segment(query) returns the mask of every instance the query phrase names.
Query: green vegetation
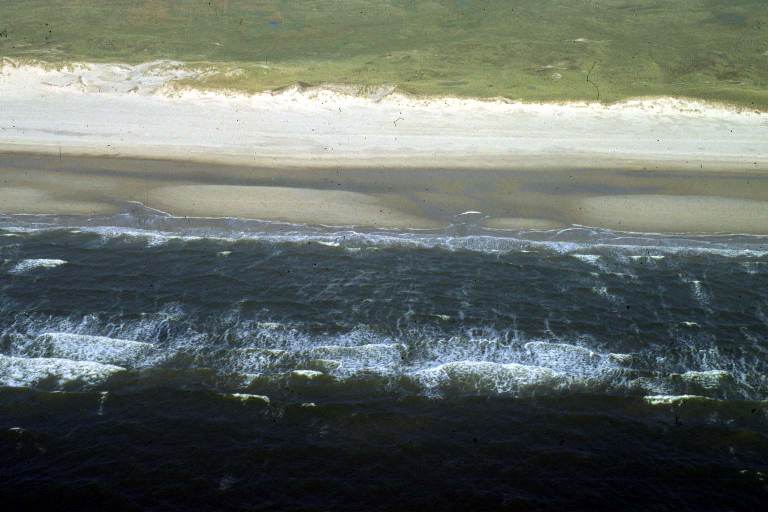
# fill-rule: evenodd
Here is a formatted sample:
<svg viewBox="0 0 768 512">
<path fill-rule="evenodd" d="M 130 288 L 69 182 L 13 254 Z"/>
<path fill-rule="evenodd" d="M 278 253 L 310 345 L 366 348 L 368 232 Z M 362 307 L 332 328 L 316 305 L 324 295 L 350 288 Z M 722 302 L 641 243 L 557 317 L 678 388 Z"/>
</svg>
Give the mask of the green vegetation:
<svg viewBox="0 0 768 512">
<path fill-rule="evenodd" d="M 393 84 L 410 93 L 484 97 L 497 96 L 534 101 L 584 99 L 613 101 L 629 97 L 665 95 L 692 97 L 732 103 L 768 111 L 768 2 L 760 0 L 223 0 L 3 0 L 0 4 L 0 55 L 58 63 L 76 60 L 137 62 L 163 58 L 213 66 L 218 71 L 197 86 L 254 91 L 275 88 L 301 81 L 311 83 Z"/>
</svg>

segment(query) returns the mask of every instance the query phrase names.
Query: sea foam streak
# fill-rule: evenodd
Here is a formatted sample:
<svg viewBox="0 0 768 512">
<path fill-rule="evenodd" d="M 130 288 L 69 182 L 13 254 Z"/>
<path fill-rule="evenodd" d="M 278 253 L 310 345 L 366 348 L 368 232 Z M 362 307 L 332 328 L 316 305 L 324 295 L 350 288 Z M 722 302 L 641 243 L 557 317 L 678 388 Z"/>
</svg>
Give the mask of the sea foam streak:
<svg viewBox="0 0 768 512">
<path fill-rule="evenodd" d="M 25 355 L 32 357 L 43 357 L 68 359 L 78 361 L 87 361 L 124 366 L 132 366 L 147 358 L 152 354 L 153 348 L 152 344 L 127 340 L 115 339 L 106 337 L 65 333 L 46 333 L 37 337 L 22 348 Z"/>
<path fill-rule="evenodd" d="M 607 254 L 619 254 L 642 264 L 659 264 L 668 255 L 710 254 L 725 257 L 746 257 L 761 258 L 768 255 L 768 236 L 756 235 L 671 235 L 648 233 L 627 233 L 598 228 L 575 226 L 567 229 L 515 231 L 503 236 L 478 227 L 475 233 L 457 235 L 450 229 L 432 232 L 375 230 L 375 231 L 340 230 L 288 224 L 230 219 L 236 226 L 242 223 L 242 228 L 182 228 L 176 225 L 176 219 L 164 217 L 152 221 L 161 225 L 166 224 L 173 229 L 146 229 L 120 225 L 126 220 L 115 225 L 40 226 L 35 224 L 20 225 L 15 218 L 13 226 L 0 224 L 0 228 L 11 234 L 29 234 L 69 230 L 76 226 L 78 232 L 97 235 L 105 241 L 123 238 L 143 240 L 150 246 L 162 245 L 174 241 L 188 241 L 213 240 L 228 243 L 248 241 L 276 244 L 298 244 L 315 243 L 329 247 L 353 251 L 369 248 L 434 248 L 452 251 L 468 251 L 490 253 L 541 251 L 571 255 L 602 270 L 606 268 L 600 257 Z M 220 251 L 222 256 L 230 256 L 231 250 Z M 762 270 L 757 262 L 749 270 Z M 63 260 L 29 260 L 59 262 Z M 133 220 L 128 216 L 128 223 L 133 224 Z"/>
<path fill-rule="evenodd" d="M 37 269 L 51 269 L 66 264 L 67 261 L 59 259 L 25 259 L 14 266 L 10 271 L 12 274 L 22 274 Z"/>
<path fill-rule="evenodd" d="M 102 384 L 115 374 L 125 371 L 123 367 L 84 361 L 74 361 L 57 358 L 25 358 L 0 355 L 0 386 L 21 387 L 50 387 L 59 388 L 68 384 L 75 384 L 79 383 L 86 387 L 90 387 Z"/>
<path fill-rule="evenodd" d="M 150 344 L 97 336 L 61 333 L 48 333 L 26 340 L 17 334 L 11 350 L 19 357 L 4 356 L 0 368 L 0 382 L 12 386 L 50 386 L 52 378 L 58 388 L 70 382 L 81 382 L 87 386 L 97 385 L 127 365 L 134 368 L 173 367 L 185 361 L 180 368 L 209 368 L 223 376 L 237 377 L 230 382 L 242 382 L 240 390 L 250 389 L 256 383 L 319 379 L 326 383 L 357 383 L 372 379 L 387 388 L 407 381 L 422 394 L 435 397 L 454 393 L 519 395 L 537 393 L 580 391 L 665 395 L 692 394 L 714 397 L 753 397 L 755 391 L 739 383 L 749 369 L 744 367 L 740 376 L 721 370 L 692 370 L 676 374 L 674 361 L 669 367 L 655 363 L 660 359 L 653 352 L 628 354 L 601 353 L 578 345 L 549 341 L 531 341 L 523 344 L 479 339 L 449 338 L 422 348 L 412 342 L 394 343 L 373 333 L 363 331 L 335 337 L 315 337 L 282 327 L 271 326 L 252 338 L 259 346 L 250 345 L 240 348 L 220 348 L 215 345 L 181 339 L 156 347 Z M 709 362 L 738 370 L 738 362 L 722 358 Z M 282 344 L 283 349 L 263 347 L 273 343 Z M 328 344 L 332 338 L 343 344 Z M 158 358 L 156 351 L 161 351 L 164 357 Z"/>
<path fill-rule="evenodd" d="M 693 394 L 718 398 L 763 399 L 768 393 L 764 360 L 759 357 L 764 325 L 759 304 L 765 265 L 749 265 L 766 246 L 765 237 L 742 237 L 732 243 L 721 237 L 663 237 L 574 228 L 528 238 L 524 232 L 508 237 L 438 233 L 360 232 L 289 228 L 261 232 L 189 231 L 180 233 L 97 226 L 42 228 L 25 227 L 5 230 L 17 234 L 0 245 L 0 254 L 13 266 L 28 245 L 53 247 L 76 268 L 87 268 L 77 260 L 98 254 L 106 266 L 78 276 L 79 296 L 87 307 L 71 304 L 72 278 L 69 272 L 50 272 L 43 280 L 9 279 L 0 301 L 2 351 L 7 357 L 56 359 L 69 368 L 57 382 L 75 379 L 78 367 L 89 375 L 88 363 L 114 365 L 135 372 L 189 371 L 192 379 L 216 379 L 223 392 L 261 393 L 261 387 L 297 382 L 384 390 L 438 396 L 452 393 L 509 394 L 572 392 L 661 395 Z M 736 306 L 742 318 L 739 331 L 720 332 L 711 322 L 718 315 L 731 315 Z M 658 301 L 657 318 L 650 318 L 637 297 Z M 401 271 L 390 282 L 381 280 L 380 268 L 392 268 L 393 261 Z M 5 382 L 24 382 L 12 376 L 21 363 L 5 366 Z M 752 301 L 727 302 L 730 292 L 748 294 Z M 699 283 L 708 301 L 697 302 L 691 283 Z M 197 273 L 207 284 L 202 295 L 196 283 Z M 29 386 L 45 385 L 44 379 L 30 379 Z M 746 340 L 733 349 L 731 339 Z M 30 284 L 40 287 L 40 293 L 31 293 Z M 466 249 L 474 254 L 451 254 Z M 343 260 L 343 271 L 333 266 Z"/>
</svg>

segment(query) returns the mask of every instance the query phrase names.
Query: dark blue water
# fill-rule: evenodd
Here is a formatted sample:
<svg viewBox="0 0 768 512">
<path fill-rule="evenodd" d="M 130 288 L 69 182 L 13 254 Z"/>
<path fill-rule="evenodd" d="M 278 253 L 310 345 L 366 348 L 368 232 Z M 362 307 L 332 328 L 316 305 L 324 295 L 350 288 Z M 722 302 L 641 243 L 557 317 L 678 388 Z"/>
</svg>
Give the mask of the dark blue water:
<svg viewBox="0 0 768 512">
<path fill-rule="evenodd" d="M 282 230 L 246 233 L 191 231 L 173 233 L 92 227 L 0 230 L 0 493 L 7 503 L 30 506 L 55 499 L 61 509 L 189 510 L 265 510 L 554 509 L 755 510 L 768 496 L 768 377 L 768 241 L 754 237 L 689 238 L 574 230 L 493 236 L 489 232 L 413 234 Z"/>
</svg>

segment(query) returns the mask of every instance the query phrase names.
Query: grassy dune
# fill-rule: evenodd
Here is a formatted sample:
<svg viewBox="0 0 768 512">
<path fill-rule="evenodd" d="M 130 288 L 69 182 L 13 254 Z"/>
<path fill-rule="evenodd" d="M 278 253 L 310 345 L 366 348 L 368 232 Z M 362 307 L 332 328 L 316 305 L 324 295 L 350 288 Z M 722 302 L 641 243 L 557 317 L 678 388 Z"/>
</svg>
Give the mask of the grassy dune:
<svg viewBox="0 0 768 512">
<path fill-rule="evenodd" d="M 768 1 L 759 0 L 250 0 L 3 0 L 0 4 L 0 56 L 58 62 L 78 60 L 137 62 L 161 58 L 204 64 L 218 70 L 196 86 L 252 91 L 271 89 L 298 82 L 373 85 L 388 83 L 414 94 L 513 98 L 531 101 L 588 100 L 614 101 L 630 97 L 667 95 L 727 102 L 758 110 L 768 110 Z"/>
</svg>

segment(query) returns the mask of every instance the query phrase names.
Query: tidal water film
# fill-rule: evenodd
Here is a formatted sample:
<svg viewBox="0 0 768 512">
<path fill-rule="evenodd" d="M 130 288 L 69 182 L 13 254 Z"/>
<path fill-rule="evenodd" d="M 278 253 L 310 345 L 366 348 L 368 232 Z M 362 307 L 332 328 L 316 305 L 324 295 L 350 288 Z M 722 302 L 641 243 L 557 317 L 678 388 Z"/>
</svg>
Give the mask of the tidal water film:
<svg viewBox="0 0 768 512">
<path fill-rule="evenodd" d="M 83 225 L 46 225 L 7 217 L 0 240 L 0 496 L 13 507 L 49 503 L 66 510 L 332 510 L 493 509 L 758 510 L 768 497 L 765 469 L 768 458 L 768 346 L 768 238 L 751 236 L 693 237 L 630 234 L 580 228 L 499 234 L 478 228 L 426 233 L 340 231 L 266 225 L 244 231 L 203 228 L 170 231 Z"/>
</svg>

